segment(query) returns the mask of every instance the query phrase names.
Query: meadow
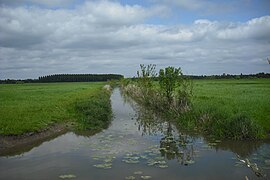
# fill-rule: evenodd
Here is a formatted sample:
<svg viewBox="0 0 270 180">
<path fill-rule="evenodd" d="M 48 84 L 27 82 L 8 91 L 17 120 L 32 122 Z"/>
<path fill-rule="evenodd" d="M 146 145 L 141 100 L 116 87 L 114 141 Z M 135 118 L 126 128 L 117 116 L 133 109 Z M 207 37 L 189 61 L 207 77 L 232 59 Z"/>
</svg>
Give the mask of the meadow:
<svg viewBox="0 0 270 180">
<path fill-rule="evenodd" d="M 95 83 L 81 83 L 47 83 L 25 84 L 12 84 L 0 85 L 0 134 L 5 135 L 17 135 L 29 132 L 36 132 L 57 123 L 74 123 L 77 129 L 84 130 L 99 130 L 107 127 L 111 116 L 110 97 L 110 93 L 103 92 L 102 87 L 106 84 L 101 82 Z M 254 137 L 261 138 L 270 132 L 270 113 L 269 109 L 270 105 L 270 79 L 246 79 L 216 80 L 193 80 L 193 95 L 191 99 L 192 110 L 179 116 L 172 116 L 180 126 L 186 129 L 200 129 L 209 134 L 222 138 L 237 138 Z M 249 133 L 244 137 L 242 133 Z M 240 134 L 235 134 L 240 130 Z M 255 129 L 254 133 L 251 129 Z M 242 132 L 246 130 L 250 132 Z"/>
<path fill-rule="evenodd" d="M 139 102 L 161 114 L 164 117 L 175 121 L 178 126 L 183 130 L 192 131 L 198 131 L 208 136 L 221 139 L 233 139 L 237 140 L 250 139 L 259 139 L 268 137 L 270 130 L 270 120 L 269 122 L 270 113 L 269 109 L 270 105 L 270 79 L 218 79 L 182 80 L 177 84 L 177 70 L 167 69 L 172 71 L 161 75 L 158 82 L 152 80 L 148 77 L 143 75 L 136 81 L 129 81 L 123 82 L 124 91 Z"/>
<path fill-rule="evenodd" d="M 270 79 L 253 79 L 229 80 L 223 79 L 225 80 L 194 80 L 193 97 L 192 101 L 195 109 L 199 111 L 205 112 L 210 111 L 215 111 L 227 117 L 232 116 L 236 114 L 243 114 L 250 118 L 257 124 L 261 126 L 266 132 L 270 132 Z"/>
<path fill-rule="evenodd" d="M 88 122 L 94 119 L 103 118 L 105 119 L 109 117 L 111 112 L 110 107 L 110 94 L 101 90 L 105 83 L 99 82 L 93 83 L 47 83 L 25 84 L 5 84 L 0 85 L 0 134 L 5 135 L 17 135 L 29 132 L 36 132 L 56 123 L 61 123 L 74 122 L 79 129 L 92 129 L 99 128 L 104 124 L 90 123 Z M 101 118 L 100 113 L 104 115 Z"/>
</svg>

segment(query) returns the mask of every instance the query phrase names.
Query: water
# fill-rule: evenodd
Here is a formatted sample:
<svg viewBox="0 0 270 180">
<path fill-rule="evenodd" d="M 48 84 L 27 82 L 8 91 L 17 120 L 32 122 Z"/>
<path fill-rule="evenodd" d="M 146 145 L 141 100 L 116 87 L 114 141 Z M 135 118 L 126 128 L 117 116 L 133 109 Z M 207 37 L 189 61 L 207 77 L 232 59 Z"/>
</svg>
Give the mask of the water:
<svg viewBox="0 0 270 180">
<path fill-rule="evenodd" d="M 139 110 L 135 103 L 125 100 L 121 95 L 119 89 L 115 89 L 111 97 L 112 106 L 114 117 L 112 123 L 109 128 L 97 134 L 91 136 L 70 132 L 59 136 L 51 140 L 37 144 L 32 147 L 25 150 L 17 150 L 18 155 L 14 155 L 14 151 L 9 155 L 0 157 L 0 179 L 55 179 L 66 178 L 85 179 L 140 179 L 144 178 L 159 179 L 208 179 L 245 179 L 246 176 L 250 179 L 266 179 L 270 177 L 270 146 L 269 142 L 241 142 L 225 141 L 221 142 L 216 139 L 206 139 L 197 135 L 188 135 L 178 132 L 177 128 L 171 123 L 161 120 L 152 113 Z M 252 163 L 256 163 L 260 169 L 260 173 L 267 177 L 259 178 L 250 167 L 240 161 L 245 159 L 246 157 Z"/>
</svg>

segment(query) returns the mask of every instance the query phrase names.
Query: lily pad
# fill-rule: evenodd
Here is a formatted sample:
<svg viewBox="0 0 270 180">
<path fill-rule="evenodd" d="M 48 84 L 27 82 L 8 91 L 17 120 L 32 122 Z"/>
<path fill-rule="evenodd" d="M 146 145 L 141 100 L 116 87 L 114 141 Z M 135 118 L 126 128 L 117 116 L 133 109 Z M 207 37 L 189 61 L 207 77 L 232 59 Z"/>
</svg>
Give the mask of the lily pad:
<svg viewBox="0 0 270 180">
<path fill-rule="evenodd" d="M 167 149 L 165 148 L 159 148 L 160 151 L 165 151 Z"/>
<path fill-rule="evenodd" d="M 146 153 L 151 153 L 153 151 L 147 150 L 143 151 Z"/>
<path fill-rule="evenodd" d="M 146 179 L 151 179 L 153 177 L 149 176 L 141 176 L 141 179 L 148 180 Z"/>
<path fill-rule="evenodd" d="M 194 164 L 196 162 L 193 160 L 189 160 L 185 162 L 188 164 Z"/>
<path fill-rule="evenodd" d="M 156 164 L 164 164 L 162 165 L 166 164 L 166 161 L 157 161 Z"/>
<path fill-rule="evenodd" d="M 64 179 L 69 179 L 76 178 L 76 176 L 72 174 L 69 174 L 65 175 L 60 175 L 59 178 Z"/>
<path fill-rule="evenodd" d="M 129 164 L 135 164 L 140 162 L 137 160 L 127 159 L 123 159 L 122 161 Z"/>
<path fill-rule="evenodd" d="M 135 172 L 134 173 L 134 174 L 139 175 L 143 174 L 143 172 L 141 171 L 137 171 Z"/>
<path fill-rule="evenodd" d="M 210 143 L 207 144 L 211 146 L 216 146 L 218 144 L 214 142 Z"/>
<path fill-rule="evenodd" d="M 153 159 L 149 159 L 147 162 L 148 167 L 149 166 L 152 166 L 156 164 L 156 161 Z"/>
<path fill-rule="evenodd" d="M 158 165 L 159 168 L 168 168 L 168 165 L 160 164 L 162 165 Z"/>
<path fill-rule="evenodd" d="M 124 178 L 127 180 L 133 180 L 137 179 L 133 176 L 128 176 Z"/>
<path fill-rule="evenodd" d="M 143 159 L 147 159 L 149 158 L 145 155 L 141 155 L 140 158 Z"/>
<path fill-rule="evenodd" d="M 107 163 L 111 163 L 112 161 L 112 159 L 104 159 L 104 162 Z"/>
<path fill-rule="evenodd" d="M 106 163 L 104 164 L 98 164 L 93 166 L 95 167 L 105 169 L 111 169 L 112 168 L 112 164 L 110 163 Z"/>
</svg>

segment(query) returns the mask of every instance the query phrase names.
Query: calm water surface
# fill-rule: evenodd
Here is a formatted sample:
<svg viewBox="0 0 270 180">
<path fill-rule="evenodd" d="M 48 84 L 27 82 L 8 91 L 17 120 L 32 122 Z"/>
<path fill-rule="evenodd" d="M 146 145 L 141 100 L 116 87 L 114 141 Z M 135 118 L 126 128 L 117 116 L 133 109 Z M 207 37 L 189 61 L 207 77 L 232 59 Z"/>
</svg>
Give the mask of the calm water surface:
<svg viewBox="0 0 270 180">
<path fill-rule="evenodd" d="M 133 102 L 125 100 L 121 95 L 119 89 L 115 89 L 111 97 L 112 106 L 114 117 L 112 123 L 109 128 L 93 136 L 81 135 L 71 132 L 67 133 L 47 142 L 44 142 L 28 151 L 18 155 L 0 156 L 0 179 L 56 179 L 77 177 L 73 179 L 140 179 L 144 178 L 159 179 L 208 179 L 245 179 L 246 176 L 250 179 L 269 179 L 270 175 L 270 146 L 269 142 L 222 142 L 217 139 L 213 139 L 207 140 L 200 136 L 196 135 L 187 135 L 180 132 L 170 123 L 158 118 L 153 113 L 140 111 Z M 250 163 L 257 163 L 263 177 L 259 178 L 250 167 L 240 160 L 246 161 L 246 157 Z"/>
</svg>

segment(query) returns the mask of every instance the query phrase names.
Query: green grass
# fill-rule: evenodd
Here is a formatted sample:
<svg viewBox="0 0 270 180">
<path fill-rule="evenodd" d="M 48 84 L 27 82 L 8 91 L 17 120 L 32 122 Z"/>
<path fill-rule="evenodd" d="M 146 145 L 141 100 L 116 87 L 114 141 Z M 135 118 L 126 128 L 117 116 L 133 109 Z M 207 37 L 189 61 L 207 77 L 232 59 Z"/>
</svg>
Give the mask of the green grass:
<svg viewBox="0 0 270 180">
<path fill-rule="evenodd" d="M 143 99 L 141 94 L 128 92 L 133 98 L 138 99 L 139 103 L 145 104 L 150 100 L 148 105 L 146 106 L 163 113 L 161 114 L 167 118 L 172 119 L 178 124 L 181 129 L 191 131 L 198 131 L 205 135 L 223 139 L 256 139 L 265 138 L 270 132 L 270 79 L 256 79 L 220 80 L 193 80 L 193 95 L 191 98 L 190 110 L 181 112 L 182 111 L 173 109 L 167 108 L 164 98 L 150 96 Z M 158 82 L 154 82 L 155 85 L 152 91 L 157 92 L 152 94 L 160 94 L 160 90 L 158 87 Z M 122 84 L 127 86 L 127 84 L 135 82 L 127 81 Z"/>
<path fill-rule="evenodd" d="M 109 103 L 109 96 L 99 96 L 105 93 L 101 90 L 105 83 L 53 83 L 47 84 L 43 84 L 18 84 L 0 85 L 0 134 L 8 135 L 12 134 L 16 135 L 28 132 L 35 132 L 48 126 L 55 123 L 67 122 L 69 121 L 80 122 L 82 118 L 81 112 L 76 109 L 77 104 L 85 102 L 97 97 L 102 97 L 100 99 L 103 103 Z M 97 114 L 102 112 L 100 112 L 93 110 L 93 119 L 98 116 Z M 106 104 L 106 108 L 102 110 L 110 112 L 110 106 Z M 105 97 L 108 100 L 104 100 Z M 86 105 L 84 108 L 88 108 Z"/>
<path fill-rule="evenodd" d="M 243 114 L 249 118 L 255 123 L 262 127 L 265 131 L 270 132 L 270 79 L 246 79 L 242 80 L 194 80 L 194 96 L 192 101 L 194 105 L 194 109 L 199 110 L 203 112 L 211 111 L 215 111 L 222 116 L 227 117 L 231 117 Z"/>
<path fill-rule="evenodd" d="M 97 91 L 92 95 L 82 100 L 76 102 L 75 105 L 75 109 L 77 117 L 78 127 L 79 130 L 91 130 L 98 131 L 108 127 L 109 123 L 111 119 L 112 111 L 111 113 L 110 94 L 107 90 L 102 93 L 101 94 L 99 89 L 99 91 Z"/>
</svg>

